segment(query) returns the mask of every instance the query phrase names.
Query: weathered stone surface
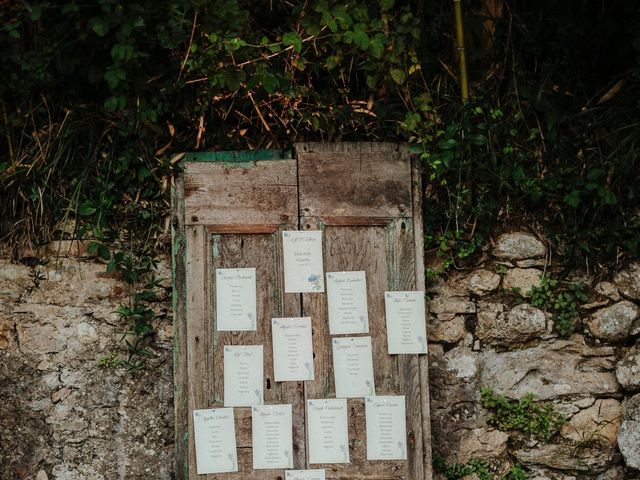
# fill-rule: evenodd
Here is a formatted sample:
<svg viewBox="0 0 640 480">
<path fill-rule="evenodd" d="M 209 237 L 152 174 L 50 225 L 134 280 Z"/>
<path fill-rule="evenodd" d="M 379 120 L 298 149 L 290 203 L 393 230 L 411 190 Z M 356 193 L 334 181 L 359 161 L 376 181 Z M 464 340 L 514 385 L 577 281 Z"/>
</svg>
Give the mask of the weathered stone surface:
<svg viewBox="0 0 640 480">
<path fill-rule="evenodd" d="M 600 441 L 607 441 L 610 445 L 615 446 L 617 441 L 617 436 L 622 417 L 622 411 L 620 402 L 615 399 L 598 399 L 592 406 L 581 411 L 572 417 L 570 421 L 561 428 L 561 435 L 566 438 L 579 442 Z"/>
<path fill-rule="evenodd" d="M 618 291 L 618 290 L 614 284 L 610 282 L 603 281 L 596 284 L 594 289 L 598 293 L 609 298 L 614 301 L 618 301 L 622 299 Z"/>
<path fill-rule="evenodd" d="M 640 480 L 640 475 L 633 475 L 629 472 L 626 472 L 624 467 L 620 466 L 616 466 L 600 474 L 595 480 Z"/>
<path fill-rule="evenodd" d="M 545 255 L 547 251 L 545 245 L 534 236 L 530 234 L 522 232 L 517 232 L 513 233 L 507 233 L 500 236 L 497 240 L 493 251 L 493 255 L 501 259 L 514 260 L 520 260 L 541 257 Z"/>
<path fill-rule="evenodd" d="M 445 353 L 446 366 L 449 371 L 454 373 L 456 377 L 462 380 L 467 381 L 474 379 L 478 371 L 478 354 L 470 351 L 464 347 L 459 346 Z"/>
<path fill-rule="evenodd" d="M 477 295 L 485 295 L 494 291 L 499 287 L 501 279 L 500 275 L 485 269 L 481 269 L 474 272 L 469 279 L 469 288 L 471 292 Z"/>
<path fill-rule="evenodd" d="M 464 297 L 451 297 L 437 296 L 428 303 L 430 312 L 435 314 L 450 313 L 458 314 L 471 313 L 476 313 L 476 307 L 474 302 Z"/>
<path fill-rule="evenodd" d="M 636 346 L 625 353 L 623 357 L 616 363 L 616 376 L 619 382 L 624 389 L 633 392 L 640 391 L 640 346 Z"/>
<path fill-rule="evenodd" d="M 429 341 L 436 342 L 455 343 L 463 339 L 466 334 L 464 317 L 455 315 L 451 320 L 430 319 L 430 320 L 427 326 L 427 334 Z"/>
<path fill-rule="evenodd" d="M 640 317 L 640 307 L 629 301 L 625 300 L 617 303 L 611 306 L 597 311 L 588 319 L 586 323 L 589 330 L 594 337 L 610 342 L 620 342 L 626 340 L 631 333 L 635 323 Z"/>
<path fill-rule="evenodd" d="M 500 343 L 520 343 L 538 337 L 546 331 L 546 318 L 544 312 L 528 304 L 521 304 L 506 312 L 501 304 L 486 304 L 479 304 L 478 319 L 478 323 L 476 333 L 478 337 L 484 340 L 494 340 Z"/>
<path fill-rule="evenodd" d="M 545 343 L 532 348 L 503 352 L 488 350 L 481 352 L 480 369 L 480 384 L 490 386 L 498 393 L 517 399 L 527 393 L 534 392 L 539 399 L 549 399 L 566 395 L 598 395 L 613 394 L 620 390 L 614 371 L 615 360 L 613 347 L 588 347 L 580 335 L 575 335 L 567 340 L 560 340 L 550 343 Z"/>
<path fill-rule="evenodd" d="M 48 476 L 46 472 L 43 470 L 39 470 L 36 476 L 35 480 L 48 480 Z"/>
<path fill-rule="evenodd" d="M 501 456 L 506 453 L 507 447 L 508 435 L 502 431 L 491 429 L 481 428 L 477 428 L 465 432 L 460 440 L 458 457 L 461 463 L 465 463 L 472 459 L 477 458 L 487 460 Z"/>
<path fill-rule="evenodd" d="M 508 271 L 505 276 L 503 282 L 503 288 L 506 290 L 512 290 L 516 291 L 521 295 L 525 297 L 529 297 L 531 293 L 532 288 L 540 285 L 542 278 L 542 271 L 535 269 L 527 269 L 515 268 Z"/>
<path fill-rule="evenodd" d="M 621 294 L 625 297 L 636 301 L 640 301 L 640 263 L 636 262 L 630 264 L 627 268 L 617 273 L 614 277 L 613 282 Z"/>
<path fill-rule="evenodd" d="M 516 262 L 516 266 L 520 268 L 543 267 L 547 266 L 547 263 L 545 259 L 528 259 L 526 260 L 521 260 Z"/>
<path fill-rule="evenodd" d="M 618 436 L 618 445 L 627 466 L 640 471 L 640 394 L 637 394 L 623 402 L 622 411 L 623 417 Z"/>
<path fill-rule="evenodd" d="M 593 447 L 578 449 L 570 445 L 549 444 L 540 446 L 536 448 L 527 448 L 515 451 L 514 454 L 518 461 L 525 466 L 530 467 L 546 467 L 558 470 L 576 472 L 600 473 L 607 469 L 611 464 L 614 452 L 612 448 L 598 445 Z"/>
</svg>

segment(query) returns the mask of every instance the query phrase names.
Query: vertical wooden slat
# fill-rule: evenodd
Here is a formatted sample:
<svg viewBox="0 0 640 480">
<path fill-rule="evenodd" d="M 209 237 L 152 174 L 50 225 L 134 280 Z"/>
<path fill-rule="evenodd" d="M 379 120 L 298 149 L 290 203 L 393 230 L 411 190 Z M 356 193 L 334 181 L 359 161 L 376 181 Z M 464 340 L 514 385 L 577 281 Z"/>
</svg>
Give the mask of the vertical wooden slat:
<svg viewBox="0 0 640 480">
<path fill-rule="evenodd" d="M 208 309 L 207 305 L 208 295 L 204 294 L 207 283 L 207 248 L 208 244 L 206 230 L 201 226 L 186 227 L 187 250 L 186 265 L 186 304 L 187 366 L 189 405 L 188 421 L 189 425 L 189 470 L 190 478 L 195 478 L 196 464 L 192 410 L 208 407 L 208 368 L 210 344 L 207 313 Z"/>
<path fill-rule="evenodd" d="M 416 290 L 425 290 L 424 241 L 423 206 L 422 171 L 419 159 L 415 156 L 412 161 L 412 205 L 414 225 L 415 265 Z M 432 465 L 431 424 L 430 411 L 429 374 L 428 355 L 421 355 L 418 359 L 419 365 L 421 413 L 422 421 L 423 455 L 423 479 L 432 480 L 433 476 Z"/>
<path fill-rule="evenodd" d="M 174 372 L 175 455 L 175 472 L 177 480 L 187 480 L 189 459 L 188 394 L 186 318 L 186 243 L 184 223 L 184 205 L 182 177 L 177 177 L 172 192 L 172 242 L 173 292 Z"/>
</svg>

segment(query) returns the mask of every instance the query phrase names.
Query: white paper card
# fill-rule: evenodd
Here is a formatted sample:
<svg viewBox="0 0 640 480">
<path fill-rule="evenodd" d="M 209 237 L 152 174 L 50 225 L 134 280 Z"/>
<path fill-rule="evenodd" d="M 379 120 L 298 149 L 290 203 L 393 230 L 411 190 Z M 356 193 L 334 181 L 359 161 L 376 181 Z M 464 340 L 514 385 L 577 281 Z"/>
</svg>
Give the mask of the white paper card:
<svg viewBox="0 0 640 480">
<path fill-rule="evenodd" d="M 285 405 L 252 406 L 252 433 L 253 469 L 259 469 L 293 468 L 292 453 L 292 411 L 291 404 Z"/>
<path fill-rule="evenodd" d="M 325 469 L 310 469 L 306 470 L 289 470 L 285 471 L 285 480 L 325 480 Z"/>
<path fill-rule="evenodd" d="M 238 471 L 236 445 L 234 414 L 233 408 L 216 408 L 218 409 L 193 410 L 195 443 L 197 467 L 197 474 L 232 472 Z"/>
<path fill-rule="evenodd" d="M 423 354 L 427 353 L 425 309 L 424 291 L 396 291 L 394 292 L 385 292 L 385 303 L 388 349 L 388 354 Z"/>
<path fill-rule="evenodd" d="M 340 334 L 369 333 L 369 328 L 367 302 L 366 276 L 364 271 L 352 271 L 348 272 L 327 272 L 327 293 L 329 326 L 330 334 Z"/>
<path fill-rule="evenodd" d="M 311 317 L 296 317 L 292 318 L 272 318 L 273 361 L 275 381 L 287 381 L 314 380 L 314 374 Z"/>
<path fill-rule="evenodd" d="M 348 433 L 347 420 L 347 399 L 341 399 L 327 399 L 307 400 L 307 407 L 308 445 L 309 463 L 313 464 L 334 463 L 349 463 Z"/>
<path fill-rule="evenodd" d="M 257 405 L 263 404 L 263 346 L 224 346 L 224 405 L 237 407 Z"/>
<path fill-rule="evenodd" d="M 216 269 L 216 326 L 218 331 L 256 331 L 256 268 L 231 268 L 229 269 Z"/>
<path fill-rule="evenodd" d="M 336 398 L 347 398 L 364 397 L 368 395 L 375 395 L 375 391 L 372 356 L 371 337 L 341 337 L 333 339 L 333 362 L 336 392 Z"/>
<path fill-rule="evenodd" d="M 322 231 L 283 231 L 284 280 L 285 288 L 285 293 L 324 292 L 324 278 L 322 248 Z"/>
<path fill-rule="evenodd" d="M 367 460 L 400 460 L 407 459 L 406 444 L 405 396 L 372 396 L 365 399 L 366 434 L 367 446 Z"/>
</svg>

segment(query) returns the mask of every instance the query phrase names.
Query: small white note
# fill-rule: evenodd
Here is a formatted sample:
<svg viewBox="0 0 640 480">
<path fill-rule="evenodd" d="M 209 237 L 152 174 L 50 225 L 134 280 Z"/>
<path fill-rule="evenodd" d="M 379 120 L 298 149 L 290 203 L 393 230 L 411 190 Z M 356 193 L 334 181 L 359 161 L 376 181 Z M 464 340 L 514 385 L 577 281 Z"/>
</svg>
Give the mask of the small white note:
<svg viewBox="0 0 640 480">
<path fill-rule="evenodd" d="M 330 334 L 342 334 L 369 333 L 369 327 L 367 301 L 366 276 L 364 271 L 352 271 L 348 272 L 327 272 L 327 293 L 329 326 Z"/>
<path fill-rule="evenodd" d="M 375 391 L 372 356 L 371 337 L 345 337 L 333 338 L 333 362 L 336 394 L 336 398 L 348 398 L 363 397 L 369 395 L 375 395 Z"/>
<path fill-rule="evenodd" d="M 273 361 L 275 381 L 285 381 L 314 380 L 314 374 L 311 317 L 295 317 L 291 318 L 272 318 Z"/>
<path fill-rule="evenodd" d="M 424 291 L 395 291 L 393 292 L 385 292 L 385 302 L 388 350 L 388 354 L 427 354 L 426 326 Z"/>
<path fill-rule="evenodd" d="M 285 480 L 325 480 L 325 469 L 310 469 L 306 470 L 289 470 L 285 471 Z"/>
<path fill-rule="evenodd" d="M 263 346 L 224 346 L 224 406 L 240 407 L 263 404 Z"/>
<path fill-rule="evenodd" d="M 255 331 L 257 326 L 256 309 L 256 268 L 230 268 L 228 269 L 216 269 L 215 279 L 216 287 L 216 325 L 217 331 Z"/>
<path fill-rule="evenodd" d="M 322 246 L 322 231 L 283 231 L 284 280 L 285 288 L 285 293 L 324 292 L 324 276 Z"/>
<path fill-rule="evenodd" d="M 308 447 L 309 463 L 315 464 L 332 463 L 349 463 L 349 452 L 347 418 L 347 399 L 327 399 L 307 400 Z"/>
<path fill-rule="evenodd" d="M 232 472 L 238 471 L 236 446 L 234 415 L 233 408 L 218 408 L 193 411 L 197 474 Z"/>
<path fill-rule="evenodd" d="M 292 451 L 292 409 L 291 404 L 285 405 L 252 406 L 252 435 L 253 469 L 270 469 L 293 468 Z"/>
<path fill-rule="evenodd" d="M 402 460 L 407 458 L 406 439 L 405 396 L 370 396 L 365 399 L 366 432 L 367 450 L 367 460 Z"/>
</svg>

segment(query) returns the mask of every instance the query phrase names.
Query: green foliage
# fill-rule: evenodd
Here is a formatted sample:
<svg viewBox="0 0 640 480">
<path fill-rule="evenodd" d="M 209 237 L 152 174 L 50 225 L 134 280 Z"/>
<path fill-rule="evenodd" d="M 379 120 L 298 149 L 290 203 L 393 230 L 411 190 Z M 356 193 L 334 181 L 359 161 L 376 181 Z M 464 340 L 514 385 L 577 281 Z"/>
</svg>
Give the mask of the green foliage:
<svg viewBox="0 0 640 480">
<path fill-rule="evenodd" d="M 470 475 L 474 475 L 480 480 L 493 480 L 498 477 L 493 475 L 488 465 L 484 460 L 478 459 L 472 459 L 465 464 L 454 463 L 449 466 L 442 457 L 435 455 L 433 464 L 436 471 L 443 474 L 449 480 L 455 480 L 463 478 Z M 527 472 L 519 465 L 515 465 L 501 480 L 526 480 L 528 476 Z"/>
<path fill-rule="evenodd" d="M 580 302 L 582 303 L 587 302 L 588 298 L 585 292 L 585 286 L 581 283 L 571 283 L 561 290 L 559 281 L 550 277 L 549 274 L 545 274 L 539 286 L 534 286 L 531 290 L 531 305 L 542 308 L 551 312 L 555 331 L 562 337 L 566 337 L 573 333 L 575 326 L 575 322 L 578 317 L 578 307 Z"/>
<path fill-rule="evenodd" d="M 527 394 L 519 400 L 513 400 L 501 395 L 496 395 L 491 388 L 486 387 L 481 389 L 481 403 L 483 407 L 493 411 L 492 415 L 488 418 L 488 423 L 504 431 L 511 430 L 518 430 L 530 434 L 538 440 L 548 441 L 566 421 L 564 417 L 555 411 L 552 404 L 535 402 L 534 394 Z"/>
<path fill-rule="evenodd" d="M 159 286 L 152 275 L 156 268 L 156 264 L 150 253 L 143 250 L 139 251 L 111 251 L 107 245 L 94 241 L 89 243 L 87 249 L 88 253 L 96 255 L 103 260 L 108 261 L 106 269 L 108 274 L 116 275 L 124 281 L 127 287 L 127 304 L 121 304 L 115 311 L 126 323 L 126 329 L 119 340 L 125 344 L 127 355 L 125 359 L 121 359 L 112 351 L 109 356 L 101 359 L 100 365 L 109 367 L 126 366 L 128 370 L 135 371 L 146 367 L 147 359 L 153 356 L 152 352 L 149 348 L 153 340 L 155 333 L 152 322 L 156 314 L 150 304 L 156 300 L 154 289 Z"/>
</svg>

